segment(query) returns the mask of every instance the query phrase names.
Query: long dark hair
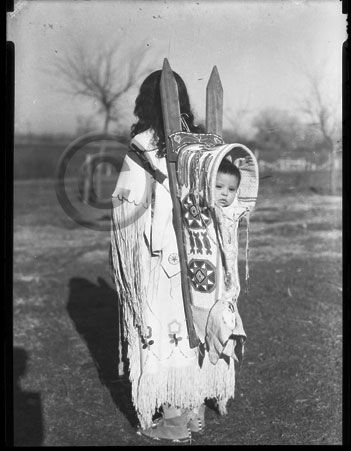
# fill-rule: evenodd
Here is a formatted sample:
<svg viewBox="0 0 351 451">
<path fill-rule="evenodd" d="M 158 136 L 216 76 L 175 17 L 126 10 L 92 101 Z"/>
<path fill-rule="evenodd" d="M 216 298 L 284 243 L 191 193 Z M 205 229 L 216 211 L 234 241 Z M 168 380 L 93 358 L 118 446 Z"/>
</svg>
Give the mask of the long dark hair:
<svg viewBox="0 0 351 451">
<path fill-rule="evenodd" d="M 158 149 L 157 156 L 162 157 L 166 155 L 166 148 L 164 130 L 164 125 L 162 111 L 160 88 L 160 83 L 162 71 L 158 70 L 149 75 L 143 82 L 135 103 L 134 115 L 138 118 L 138 122 L 132 125 L 131 130 L 131 137 L 151 128 L 154 133 L 155 143 Z M 198 133 L 204 132 L 203 127 L 194 125 L 194 117 L 190 107 L 189 98 L 185 84 L 181 78 L 174 70 L 173 73 L 178 87 L 180 112 L 191 132 Z"/>
</svg>

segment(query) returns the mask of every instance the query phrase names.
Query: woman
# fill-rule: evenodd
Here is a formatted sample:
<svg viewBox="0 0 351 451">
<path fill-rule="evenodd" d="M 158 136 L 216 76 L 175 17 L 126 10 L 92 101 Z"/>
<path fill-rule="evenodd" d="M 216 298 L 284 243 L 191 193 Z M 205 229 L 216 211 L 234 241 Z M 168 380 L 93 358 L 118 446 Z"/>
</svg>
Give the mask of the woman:
<svg viewBox="0 0 351 451">
<path fill-rule="evenodd" d="M 141 424 L 140 433 L 149 437 L 181 441 L 189 441 L 192 432 L 201 432 L 204 427 L 204 399 L 216 398 L 223 414 L 228 399 L 234 396 L 235 376 L 233 360 L 227 361 L 220 359 L 215 364 L 211 363 L 203 348 L 190 348 L 184 314 L 181 285 L 180 269 L 175 234 L 172 223 L 172 204 L 169 190 L 165 157 L 166 151 L 160 92 L 161 71 L 157 70 L 147 77 L 142 84 L 136 101 L 134 113 L 139 120 L 131 128 L 131 150 L 127 155 L 113 195 L 113 227 L 111 237 L 114 274 L 117 292 L 123 313 L 125 336 L 128 343 L 128 354 L 133 402 Z M 202 128 L 195 125 L 186 87 L 180 76 L 174 73 L 178 88 L 180 109 L 184 131 L 202 133 Z M 163 413 L 160 421 L 152 422 L 155 411 L 161 408 Z M 137 152 L 142 156 L 142 163 L 135 156 Z"/>
</svg>

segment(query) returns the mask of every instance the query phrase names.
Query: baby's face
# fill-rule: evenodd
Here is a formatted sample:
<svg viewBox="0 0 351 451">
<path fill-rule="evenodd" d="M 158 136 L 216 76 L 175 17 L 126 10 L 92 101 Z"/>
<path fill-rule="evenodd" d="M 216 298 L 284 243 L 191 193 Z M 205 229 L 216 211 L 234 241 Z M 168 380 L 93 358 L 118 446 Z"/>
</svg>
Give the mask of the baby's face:
<svg viewBox="0 0 351 451">
<path fill-rule="evenodd" d="M 224 207 L 231 205 L 235 198 L 237 192 L 238 186 L 238 179 L 235 175 L 218 172 L 217 175 L 215 189 L 215 204 Z"/>
</svg>

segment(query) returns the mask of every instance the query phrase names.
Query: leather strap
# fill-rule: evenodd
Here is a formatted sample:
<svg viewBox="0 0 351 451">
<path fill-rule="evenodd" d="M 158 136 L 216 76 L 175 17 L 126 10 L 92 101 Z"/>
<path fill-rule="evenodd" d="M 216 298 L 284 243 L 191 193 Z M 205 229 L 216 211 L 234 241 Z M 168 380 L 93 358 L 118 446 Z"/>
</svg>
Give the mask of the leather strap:
<svg viewBox="0 0 351 451">
<path fill-rule="evenodd" d="M 141 150 L 134 144 L 130 144 L 130 150 L 132 150 L 132 152 L 128 152 L 128 156 L 141 167 L 153 177 L 158 183 L 162 184 L 167 177 L 167 176 L 162 173 L 161 171 L 156 168 L 153 167 L 150 162 L 147 158 L 144 153 L 145 152 Z"/>
</svg>

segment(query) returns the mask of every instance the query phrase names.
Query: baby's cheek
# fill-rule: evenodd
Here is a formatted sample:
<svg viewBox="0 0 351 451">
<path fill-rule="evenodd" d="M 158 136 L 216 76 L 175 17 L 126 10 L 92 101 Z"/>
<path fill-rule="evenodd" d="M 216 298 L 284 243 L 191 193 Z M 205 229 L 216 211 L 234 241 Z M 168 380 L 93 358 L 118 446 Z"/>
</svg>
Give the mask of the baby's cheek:
<svg viewBox="0 0 351 451">
<path fill-rule="evenodd" d="M 214 194 L 216 199 L 218 199 L 220 197 L 221 193 L 222 192 L 218 189 L 216 189 Z"/>
</svg>

